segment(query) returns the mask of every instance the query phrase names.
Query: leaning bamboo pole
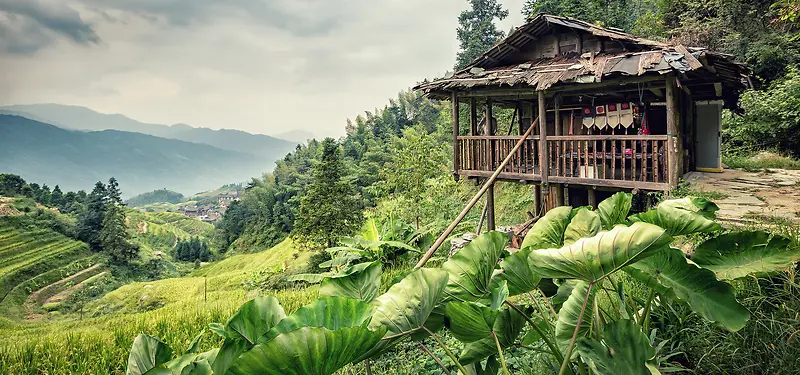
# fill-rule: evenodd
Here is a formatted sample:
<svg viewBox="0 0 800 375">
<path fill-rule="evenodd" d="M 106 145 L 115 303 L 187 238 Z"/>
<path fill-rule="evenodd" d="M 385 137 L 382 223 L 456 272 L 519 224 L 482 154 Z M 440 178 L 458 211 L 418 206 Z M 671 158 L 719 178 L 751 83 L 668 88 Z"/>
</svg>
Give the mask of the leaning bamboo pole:
<svg viewBox="0 0 800 375">
<path fill-rule="evenodd" d="M 527 131 L 522 135 L 506 157 L 500 164 L 489 179 L 484 183 L 482 187 L 467 204 L 458 216 L 437 239 L 430 249 L 425 253 L 420 261 L 416 264 L 415 269 L 422 268 L 444 242 L 457 226 L 496 180 L 502 171 L 510 161 L 512 157 L 531 134 L 534 128 L 537 127 L 540 117 L 537 117 L 531 124 Z"/>
</svg>

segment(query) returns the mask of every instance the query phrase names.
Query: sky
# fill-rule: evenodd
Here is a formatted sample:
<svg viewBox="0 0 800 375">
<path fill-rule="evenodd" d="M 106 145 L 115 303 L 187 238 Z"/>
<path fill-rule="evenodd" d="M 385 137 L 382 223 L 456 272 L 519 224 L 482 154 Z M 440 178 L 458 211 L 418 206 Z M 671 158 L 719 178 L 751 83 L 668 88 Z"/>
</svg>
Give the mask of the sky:
<svg viewBox="0 0 800 375">
<path fill-rule="evenodd" d="M 85 106 L 103 113 L 119 113 L 143 122 L 164 124 L 185 123 L 198 127 L 239 129 L 253 133 L 275 134 L 294 129 L 308 130 L 319 137 L 343 135 L 346 119 L 384 105 L 400 91 L 411 87 L 423 79 L 442 76 L 454 63 L 458 45 L 456 38 L 457 16 L 468 7 L 468 0 L 21 0 L 0 0 L 0 105 L 50 103 Z M 520 11 L 525 0 L 499 0 L 511 14 L 497 26 L 505 31 L 524 22 Z"/>
</svg>

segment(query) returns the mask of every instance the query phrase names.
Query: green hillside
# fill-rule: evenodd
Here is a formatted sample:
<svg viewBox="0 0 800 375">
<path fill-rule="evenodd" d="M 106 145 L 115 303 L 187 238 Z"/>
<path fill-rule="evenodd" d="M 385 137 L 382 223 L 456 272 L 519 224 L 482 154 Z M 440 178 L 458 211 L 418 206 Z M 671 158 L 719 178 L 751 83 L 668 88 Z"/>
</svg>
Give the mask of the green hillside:
<svg viewBox="0 0 800 375">
<path fill-rule="evenodd" d="M 86 244 L 69 238 L 47 229 L 30 230 L 30 228 L 21 228 L 10 218 L 0 217 L 0 298 L 0 315 L 10 318 L 20 318 L 26 313 L 33 313 L 35 309 L 23 309 L 27 297 L 45 287 L 77 273 L 92 266 L 98 261 L 98 257 L 90 252 Z M 65 288 L 52 288 L 41 297 L 57 294 L 64 290 Z M 98 272 L 91 272 L 82 274 L 89 277 Z M 41 298 L 41 303 L 48 298 Z"/>
<path fill-rule="evenodd" d="M 184 198 L 183 194 L 166 189 L 161 189 L 141 194 L 140 194 L 125 201 L 129 207 L 138 207 L 150 204 L 162 202 L 171 203 L 180 203 Z"/>
<path fill-rule="evenodd" d="M 177 213 L 167 212 L 141 212 L 137 210 L 127 210 L 128 229 L 135 232 L 134 237 L 145 247 L 142 252 L 143 257 L 152 256 L 152 251 L 161 251 L 165 254 L 169 254 L 177 241 L 190 239 L 192 237 L 198 237 L 201 241 L 210 242 L 214 229 L 213 225 Z"/>
<path fill-rule="evenodd" d="M 184 193 L 191 193 L 213 189 L 228 183 L 248 180 L 253 176 L 261 175 L 272 167 L 272 162 L 294 148 L 290 143 L 267 148 L 271 154 L 257 157 L 250 154 L 217 148 L 208 145 L 158 137 L 137 133 L 109 130 L 90 132 L 72 131 L 22 117 L 0 114 L 0 163 L 3 167 L 3 172 L 17 174 L 24 178 L 53 186 L 57 184 L 64 190 L 89 190 L 97 180 L 105 181 L 113 175 L 124 188 L 123 195 L 128 197 L 168 186 L 172 190 Z"/>
</svg>

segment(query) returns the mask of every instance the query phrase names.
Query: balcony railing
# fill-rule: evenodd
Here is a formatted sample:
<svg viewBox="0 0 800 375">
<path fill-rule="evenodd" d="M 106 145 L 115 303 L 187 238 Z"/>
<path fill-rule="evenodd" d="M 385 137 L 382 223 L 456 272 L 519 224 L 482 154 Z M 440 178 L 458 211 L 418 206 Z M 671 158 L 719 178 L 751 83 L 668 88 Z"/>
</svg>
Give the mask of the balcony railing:
<svg viewBox="0 0 800 375">
<path fill-rule="evenodd" d="M 553 183 L 626 188 L 639 188 L 649 190 L 663 190 L 668 188 L 668 165 L 666 155 L 673 139 L 665 135 L 582 135 L 578 136 L 546 136 L 547 152 L 544 161 L 547 171 L 547 181 Z M 461 136 L 457 138 L 460 164 L 455 167 L 459 174 L 466 176 L 490 176 L 520 138 L 512 136 Z M 540 143 L 539 136 L 528 137 L 499 176 L 503 179 L 512 180 L 543 181 L 540 165 Z"/>
</svg>

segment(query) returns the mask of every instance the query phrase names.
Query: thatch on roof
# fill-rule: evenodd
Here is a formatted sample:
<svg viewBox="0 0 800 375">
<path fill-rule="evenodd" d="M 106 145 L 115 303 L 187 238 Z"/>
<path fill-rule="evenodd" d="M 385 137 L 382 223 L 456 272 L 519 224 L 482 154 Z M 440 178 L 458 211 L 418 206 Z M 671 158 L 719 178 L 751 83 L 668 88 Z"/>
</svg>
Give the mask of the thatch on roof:
<svg viewBox="0 0 800 375">
<path fill-rule="evenodd" d="M 665 43 L 639 38 L 623 32 L 605 28 L 571 18 L 540 14 L 513 32 L 490 49 L 479 56 L 468 67 L 442 78 L 420 84 L 415 89 L 437 98 L 449 97 L 450 92 L 492 87 L 497 88 L 508 87 L 529 88 L 536 91 L 546 90 L 557 85 L 595 83 L 624 76 L 661 75 L 674 72 L 686 80 L 717 81 L 724 83 L 728 90 L 739 90 L 749 86 L 749 70 L 745 65 L 733 61 L 733 56 L 697 48 L 688 48 L 680 45 L 672 46 Z M 573 52 L 532 60 L 520 61 L 521 51 L 528 49 L 542 36 L 551 32 L 554 25 L 588 33 L 592 35 L 619 43 L 622 52 L 607 53 L 601 52 Z"/>
</svg>

